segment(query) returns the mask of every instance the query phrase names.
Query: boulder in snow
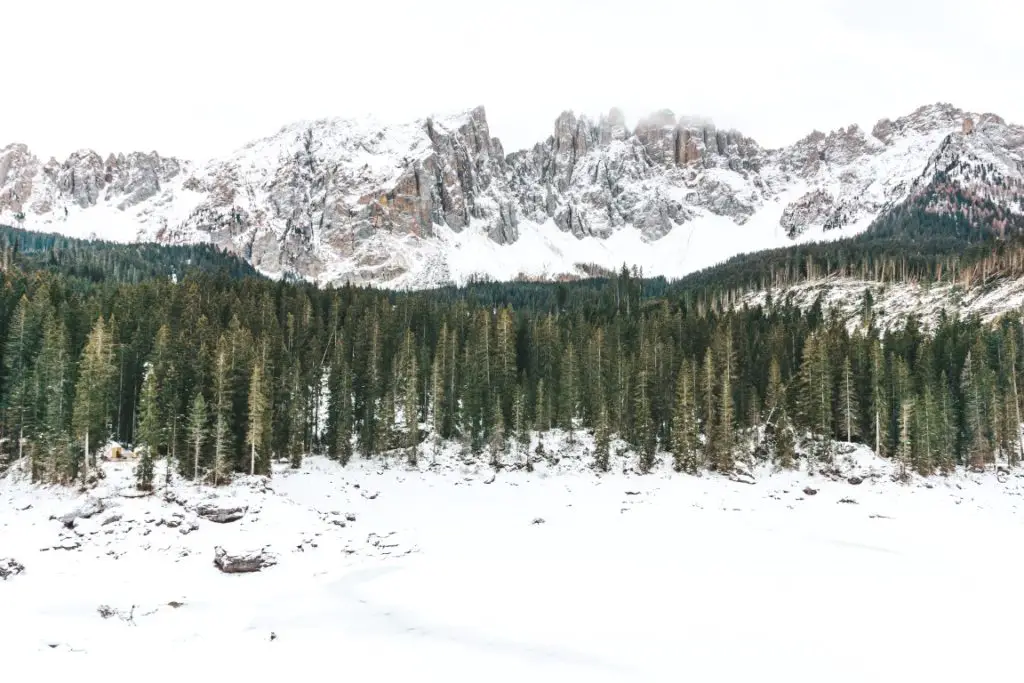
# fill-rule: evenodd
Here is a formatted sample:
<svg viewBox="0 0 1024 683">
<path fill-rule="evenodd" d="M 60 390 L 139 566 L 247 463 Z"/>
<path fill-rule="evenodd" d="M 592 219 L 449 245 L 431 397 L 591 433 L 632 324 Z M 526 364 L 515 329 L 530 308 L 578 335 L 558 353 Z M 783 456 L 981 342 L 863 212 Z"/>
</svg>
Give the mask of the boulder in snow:
<svg viewBox="0 0 1024 683">
<path fill-rule="evenodd" d="M 808 486 L 803 489 L 803 493 L 808 496 L 812 496 L 817 494 L 818 492 L 817 490 L 813 488 Z"/>
<path fill-rule="evenodd" d="M 215 549 L 214 565 L 224 573 L 246 573 L 257 572 L 262 569 L 276 564 L 276 557 L 265 549 L 230 552 L 217 545 Z"/>
<path fill-rule="evenodd" d="M 6 580 L 10 577 L 20 574 L 24 572 L 24 566 L 12 558 L 0 558 L 0 579 Z"/>
<path fill-rule="evenodd" d="M 195 510 L 196 514 L 203 518 L 216 523 L 227 523 L 235 521 L 242 518 L 248 510 L 248 506 L 238 501 L 227 499 L 212 499 L 203 502 L 198 505 Z"/>
<path fill-rule="evenodd" d="M 87 519 L 103 511 L 105 506 L 102 500 L 90 497 L 83 504 L 71 511 L 57 518 L 65 527 L 69 528 L 73 527 L 77 519 Z"/>
</svg>

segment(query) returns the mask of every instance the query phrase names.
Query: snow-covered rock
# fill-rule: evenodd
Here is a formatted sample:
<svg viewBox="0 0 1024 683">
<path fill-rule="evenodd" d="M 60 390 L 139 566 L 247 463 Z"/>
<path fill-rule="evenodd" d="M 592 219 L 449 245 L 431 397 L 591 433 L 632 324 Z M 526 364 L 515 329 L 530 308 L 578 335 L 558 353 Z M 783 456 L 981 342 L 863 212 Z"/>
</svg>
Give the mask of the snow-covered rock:
<svg viewBox="0 0 1024 683">
<path fill-rule="evenodd" d="M 24 566 L 12 558 L 0 558 L 0 580 L 6 580 L 11 577 L 15 576 L 24 572 L 25 568 Z"/>
<path fill-rule="evenodd" d="M 236 521 L 242 518 L 248 510 L 248 505 L 241 501 L 230 498 L 213 498 L 199 503 L 195 508 L 195 512 L 198 516 L 213 522 L 222 524 Z"/>
<path fill-rule="evenodd" d="M 275 555 L 265 548 L 254 550 L 228 551 L 219 546 L 214 549 L 214 565 L 224 573 L 247 573 L 256 572 L 276 564 L 277 560 Z"/>
<path fill-rule="evenodd" d="M 67 527 L 72 527 L 80 519 L 88 519 L 105 510 L 105 505 L 102 500 L 92 497 L 87 497 L 84 503 L 77 506 L 73 509 L 57 517 L 60 522 Z"/>
<path fill-rule="evenodd" d="M 407 288 L 429 287 L 479 276 L 500 279 L 581 276 L 636 265 L 649 275 L 680 276 L 743 252 L 859 233 L 880 213 L 933 186 L 952 183 L 1009 211 L 1024 213 L 1024 129 L 993 115 L 968 113 L 947 104 L 933 104 L 899 118 L 880 120 L 869 132 L 854 124 L 827 134 L 816 131 L 786 148 L 768 150 L 739 132 L 718 129 L 710 122 L 658 110 L 629 128 L 618 109 L 596 120 L 565 111 L 556 118 L 551 136 L 531 148 L 506 154 L 499 140 L 491 136 L 484 108 L 392 126 L 370 119 L 326 119 L 294 123 L 225 157 L 199 164 L 148 153 L 103 156 L 89 149 L 76 152 L 63 162 L 39 160 L 24 144 L 0 148 L 0 222 L 83 237 L 98 236 L 119 241 L 152 240 L 168 243 L 213 242 L 239 254 L 269 275 L 295 274 L 323 283 L 348 281 Z"/>
</svg>

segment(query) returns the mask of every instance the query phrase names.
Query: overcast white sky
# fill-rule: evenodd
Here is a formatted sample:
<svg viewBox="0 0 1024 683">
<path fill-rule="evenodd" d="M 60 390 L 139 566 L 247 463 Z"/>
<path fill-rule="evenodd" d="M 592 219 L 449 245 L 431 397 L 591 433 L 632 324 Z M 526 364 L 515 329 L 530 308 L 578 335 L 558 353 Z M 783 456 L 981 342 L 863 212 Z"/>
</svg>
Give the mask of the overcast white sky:
<svg viewBox="0 0 1024 683">
<path fill-rule="evenodd" d="M 1024 124 L 1024 48 L 1018 32 L 1024 23 L 1024 4 L 1010 0 L 647 0 L 451 0 L 366 2 L 190 0 L 154 3 L 124 0 L 33 0 L 7 3 L 2 9 L 0 143 L 26 142 L 41 156 L 63 156 L 85 146 L 101 152 L 141 150 L 194 158 L 220 155 L 297 119 L 370 113 L 398 121 L 485 104 L 492 130 L 510 152 L 549 136 L 554 118 L 564 109 L 596 114 L 619 105 L 631 121 L 657 108 L 710 117 L 721 127 L 735 127 L 770 147 L 790 143 L 809 132 L 902 115 L 922 104 L 945 100 L 971 111 L 990 111 Z"/>
</svg>

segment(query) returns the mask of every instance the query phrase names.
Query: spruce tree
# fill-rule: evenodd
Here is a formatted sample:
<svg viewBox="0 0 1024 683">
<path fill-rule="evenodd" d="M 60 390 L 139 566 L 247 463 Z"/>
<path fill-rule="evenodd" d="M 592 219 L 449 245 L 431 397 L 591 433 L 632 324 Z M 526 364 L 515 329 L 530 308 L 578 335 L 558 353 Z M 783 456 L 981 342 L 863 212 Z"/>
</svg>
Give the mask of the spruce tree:
<svg viewBox="0 0 1024 683">
<path fill-rule="evenodd" d="M 31 430 L 31 359 L 34 347 L 34 326 L 30 318 L 30 300 L 23 293 L 9 322 L 3 354 L 3 367 L 4 389 L 2 396 L 8 417 L 7 422 L 17 436 L 19 461 L 23 458 L 26 433 Z"/>
<path fill-rule="evenodd" d="M 306 449 L 305 437 L 306 425 L 306 396 L 301 379 L 301 370 L 297 363 L 293 369 L 290 385 L 291 389 L 288 399 L 288 444 L 287 448 L 290 467 L 294 469 L 300 468 Z M 253 378 L 257 375 L 254 371 Z"/>
<path fill-rule="evenodd" d="M 33 457 L 32 470 L 33 478 L 65 483 L 74 477 L 67 426 L 71 404 L 70 391 L 72 386 L 71 377 L 72 371 L 67 330 L 61 315 L 51 313 L 45 322 L 42 347 L 35 363 L 38 411 L 36 418 L 39 447 L 32 449 Z M 45 454 L 45 458 L 37 457 Z"/>
<path fill-rule="evenodd" d="M 192 402 L 189 414 L 188 429 L 189 441 L 193 464 L 193 478 L 197 485 L 201 482 L 200 475 L 202 456 L 202 448 L 206 438 L 208 429 L 207 423 L 208 419 L 206 403 L 201 390 L 195 396 Z"/>
<path fill-rule="evenodd" d="M 775 432 L 775 462 L 782 469 L 793 469 L 796 464 L 795 439 L 795 429 L 784 407 L 779 414 Z"/>
<path fill-rule="evenodd" d="M 341 381 L 339 385 L 338 410 L 338 423 L 335 441 L 335 452 L 339 461 L 343 466 L 349 463 L 353 454 L 354 418 L 352 396 L 352 375 L 346 364 L 341 367 Z"/>
<path fill-rule="evenodd" d="M 702 409 L 704 436 L 704 461 L 710 463 L 716 463 L 718 459 L 718 448 L 717 439 L 718 431 L 715 427 L 715 418 L 716 408 L 715 399 L 716 377 L 715 364 L 712 349 L 709 345 L 705 351 L 703 362 L 702 379 L 703 404 Z"/>
<path fill-rule="evenodd" d="M 844 358 L 841 381 L 841 405 L 843 413 L 845 441 L 850 442 L 854 440 L 854 426 L 858 424 L 856 392 L 852 367 L 850 358 L 848 354 Z"/>
<path fill-rule="evenodd" d="M 638 367 L 635 380 L 634 411 L 634 444 L 638 450 L 640 472 L 647 473 L 652 470 L 656 461 L 656 435 L 651 413 L 651 405 L 648 386 L 650 379 L 649 367 L 651 362 L 649 345 L 642 343 L 638 360 Z"/>
<path fill-rule="evenodd" d="M 108 409 L 110 404 L 112 381 L 116 376 L 116 368 L 113 361 L 111 340 L 103 318 L 99 317 L 88 336 L 79 365 L 79 372 L 76 384 L 72 420 L 74 437 L 79 439 L 82 447 L 81 471 L 85 479 L 89 477 L 89 461 L 92 450 L 108 436 Z"/>
<path fill-rule="evenodd" d="M 733 348 L 732 334 L 730 329 L 724 328 L 721 334 L 719 342 L 720 351 L 718 355 L 721 365 L 719 392 L 720 405 L 716 427 L 718 431 L 715 441 L 715 456 L 714 465 L 716 470 L 720 472 L 730 472 L 734 466 L 735 429 L 734 422 L 734 405 L 732 391 L 733 375 L 736 361 L 736 357 Z"/>
<path fill-rule="evenodd" d="M 494 404 L 491 421 L 491 434 L 489 442 L 490 458 L 491 466 L 498 470 L 502 465 L 502 458 L 505 447 L 505 432 L 504 419 L 501 407 L 500 402 L 496 397 Z"/>
<path fill-rule="evenodd" d="M 984 379 L 980 371 L 984 356 L 984 349 L 979 340 L 968 353 L 961 374 L 961 394 L 964 400 L 963 412 L 965 419 L 965 442 L 967 446 L 967 464 L 972 468 L 978 470 L 982 469 L 990 453 L 986 432 Z"/>
<path fill-rule="evenodd" d="M 520 389 L 516 392 L 513 407 L 513 415 L 515 435 L 517 450 L 525 455 L 528 460 L 529 457 L 530 435 L 530 426 L 526 411 L 527 410 L 526 401 L 525 390 Z"/>
<path fill-rule="evenodd" d="M 264 362 L 261 354 L 254 364 L 249 385 L 248 400 L 248 424 L 246 442 L 250 447 L 250 460 L 249 475 L 256 475 L 259 454 L 259 468 L 262 473 L 270 473 L 269 457 L 262 452 L 266 444 L 266 435 L 268 412 L 267 384 L 264 374 Z"/>
<path fill-rule="evenodd" d="M 884 355 L 880 342 L 876 339 L 871 342 L 870 358 L 871 370 L 870 383 L 871 387 L 870 400 L 870 410 L 872 415 L 874 448 L 877 456 L 884 457 L 887 453 L 886 445 L 888 441 L 889 409 L 889 404 L 886 386 L 886 367 Z"/>
<path fill-rule="evenodd" d="M 218 344 L 213 377 L 214 391 L 213 405 L 214 417 L 212 477 L 214 485 L 226 483 L 230 477 L 233 446 L 232 405 L 232 391 L 229 360 L 229 350 L 226 338 L 222 335 Z"/>
<path fill-rule="evenodd" d="M 595 428 L 595 463 L 598 470 L 605 472 L 609 471 L 610 461 L 610 430 L 609 417 L 607 406 L 603 400 L 600 404 L 597 421 Z"/>
<path fill-rule="evenodd" d="M 568 440 L 570 444 L 575 443 L 574 429 L 579 403 L 579 381 L 577 359 L 573 343 L 571 340 L 566 343 L 560 366 L 560 379 L 559 394 L 561 399 L 560 420 L 562 425 L 568 432 Z"/>
<path fill-rule="evenodd" d="M 138 439 L 141 444 L 139 451 L 140 460 L 136 470 L 137 489 L 144 491 L 151 491 L 153 487 L 154 471 L 154 460 L 157 455 L 157 450 L 162 440 L 163 427 L 160 418 L 156 377 L 151 365 L 144 379 L 140 402 L 141 419 L 138 431 Z"/>
<path fill-rule="evenodd" d="M 680 472 L 697 473 L 699 465 L 696 407 L 693 392 L 693 371 L 689 360 L 684 358 L 677 378 L 672 430 L 672 449 L 675 471 Z"/>
</svg>

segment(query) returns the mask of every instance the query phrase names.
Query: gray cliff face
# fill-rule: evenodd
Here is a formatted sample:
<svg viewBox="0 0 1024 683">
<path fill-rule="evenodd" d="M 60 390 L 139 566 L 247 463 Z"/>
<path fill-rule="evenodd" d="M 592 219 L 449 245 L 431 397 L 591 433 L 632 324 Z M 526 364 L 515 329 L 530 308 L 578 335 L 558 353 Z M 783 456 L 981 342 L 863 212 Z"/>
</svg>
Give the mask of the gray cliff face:
<svg viewBox="0 0 1024 683">
<path fill-rule="evenodd" d="M 517 242 L 525 226 L 601 240 L 630 227 L 649 243 L 697 220 L 745 226 L 751 219 L 794 240 L 809 232 L 863 226 L 877 214 L 942 177 L 1012 207 L 1019 203 L 1024 175 L 1024 130 L 990 114 L 972 115 L 945 104 L 936 103 L 894 120 L 880 119 L 868 133 L 855 124 L 829 133 L 814 132 L 784 149 L 765 149 L 743 134 L 665 110 L 653 112 L 630 129 L 621 110 L 613 109 L 595 120 L 566 111 L 555 118 L 550 137 L 530 148 L 508 154 L 492 135 L 482 106 L 453 117 L 430 118 L 398 126 L 362 120 L 328 119 L 293 124 L 226 157 L 198 167 L 154 152 L 101 155 L 85 149 L 63 160 L 40 161 L 24 144 L 0 148 L 0 220 L 40 227 L 70 225 L 85 211 L 124 220 L 138 238 L 167 242 L 210 241 L 237 252 L 261 269 L 330 281 L 392 282 L 413 270 L 428 270 L 437 281 L 444 279 L 444 262 L 418 263 L 424 243 L 438 244 L 468 231 L 501 245 Z"/>
<path fill-rule="evenodd" d="M 62 164 L 52 158 L 43 165 L 24 145 L 16 144 L 0 149 L 0 212 L 47 214 L 69 206 L 87 208 L 95 206 L 102 201 L 114 203 L 120 209 L 137 206 L 151 199 L 161 192 L 162 186 L 177 177 L 183 170 L 183 164 L 174 158 L 163 158 L 155 152 L 111 155 L 104 161 L 96 152 L 89 150 L 74 152 Z"/>
</svg>

